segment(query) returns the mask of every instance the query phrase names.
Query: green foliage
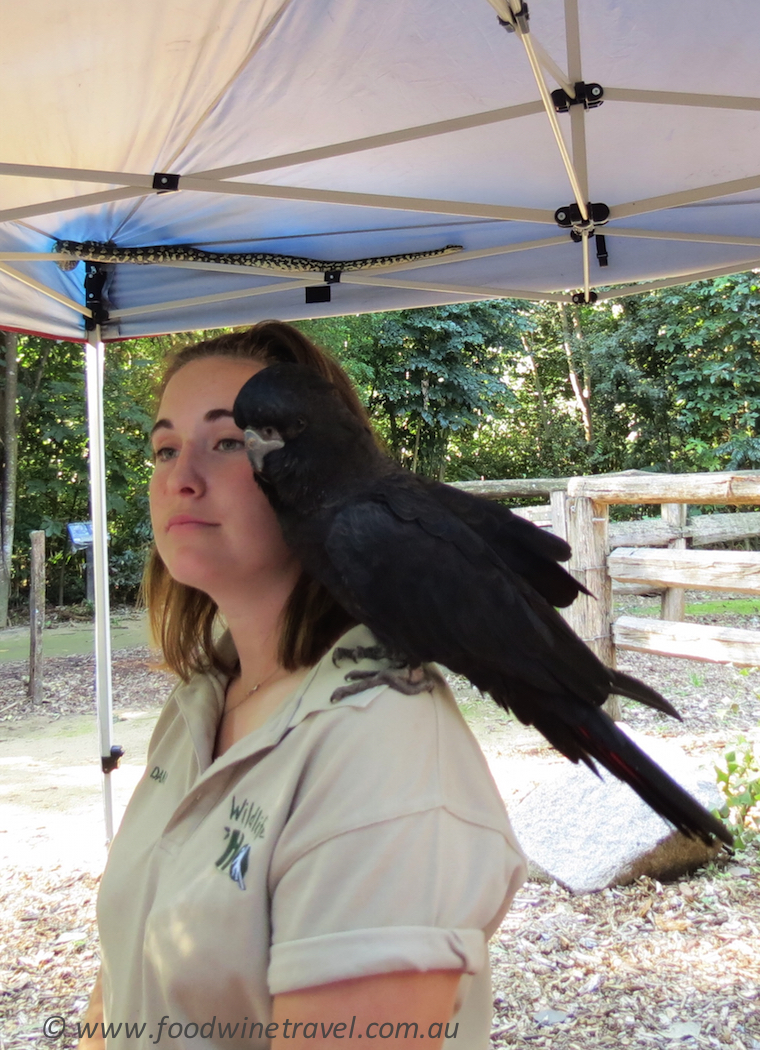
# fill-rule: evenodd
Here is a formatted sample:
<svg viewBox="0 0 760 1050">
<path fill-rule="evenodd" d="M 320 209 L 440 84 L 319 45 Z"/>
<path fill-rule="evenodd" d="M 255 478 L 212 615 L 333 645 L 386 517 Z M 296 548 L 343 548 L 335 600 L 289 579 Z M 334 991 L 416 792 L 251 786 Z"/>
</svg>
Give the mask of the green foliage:
<svg viewBox="0 0 760 1050">
<path fill-rule="evenodd" d="M 760 464 L 760 296 L 757 275 L 746 274 L 563 311 L 554 304 L 530 304 L 507 301 L 300 323 L 302 330 L 337 353 L 363 392 L 377 426 L 400 461 L 439 476 L 444 462 L 447 479 L 569 475 L 629 469 L 672 471 L 750 468 Z M 588 401 L 588 420 L 571 381 L 571 368 Z"/>
<path fill-rule="evenodd" d="M 746 274 L 587 306 L 563 307 L 506 300 L 299 322 L 298 327 L 337 356 L 354 380 L 390 453 L 414 470 L 448 480 L 573 475 L 635 468 L 669 472 L 760 467 L 760 296 L 757 274 Z M 21 337 L 19 349 L 19 483 L 14 574 L 17 597 L 24 586 L 29 530 L 43 528 L 48 535 L 49 591 L 52 600 L 79 601 L 84 595 L 83 558 L 67 548 L 66 523 L 90 517 L 82 345 Z M 108 345 L 106 358 L 105 399 L 107 488 L 112 584 L 120 601 L 134 595 L 150 535 L 146 490 L 151 468 L 146 455 L 146 433 L 152 408 L 152 392 L 165 352 L 213 333 L 191 333 Z"/>
<path fill-rule="evenodd" d="M 585 308 L 594 377 L 595 416 L 601 427 L 596 461 L 599 469 L 653 468 L 659 470 L 700 470 L 754 467 L 760 460 L 756 431 L 760 404 L 760 299 L 757 275 L 749 274 L 719 279 L 623 300 L 609 309 Z"/>
<path fill-rule="evenodd" d="M 718 813 L 727 823 L 735 839 L 736 848 L 743 849 L 760 834 L 760 756 L 756 753 L 754 743 L 740 735 L 735 746 L 724 754 L 724 765 L 715 766 L 719 786 L 726 800 Z"/>
<path fill-rule="evenodd" d="M 479 427 L 517 402 L 504 377 L 505 364 L 519 351 L 519 337 L 505 302 L 487 302 L 300 323 L 299 329 L 332 351 L 349 371 L 363 395 L 370 414 L 394 457 L 413 470 L 442 477 L 450 460 L 454 435 L 472 437 Z"/>
<path fill-rule="evenodd" d="M 23 588 L 28 569 L 28 532 L 40 528 L 46 532 L 49 600 L 79 601 L 84 595 L 83 554 L 76 554 L 69 549 L 66 527 L 70 521 L 89 520 L 89 487 L 83 347 L 77 344 L 24 337 L 19 345 L 19 476 L 14 563 L 15 589 Z M 147 339 L 137 343 L 109 345 L 104 380 L 107 515 L 109 524 L 111 584 L 119 597 L 132 597 L 140 580 L 145 547 L 150 535 L 147 506 L 147 487 L 151 466 L 146 454 L 146 436 L 151 421 L 148 411 L 161 349 Z"/>
</svg>

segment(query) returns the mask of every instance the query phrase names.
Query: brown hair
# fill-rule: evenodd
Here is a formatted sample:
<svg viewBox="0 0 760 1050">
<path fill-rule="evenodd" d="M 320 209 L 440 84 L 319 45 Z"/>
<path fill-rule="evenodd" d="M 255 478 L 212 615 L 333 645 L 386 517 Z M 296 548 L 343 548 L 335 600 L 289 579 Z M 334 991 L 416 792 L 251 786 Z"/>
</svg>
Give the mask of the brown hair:
<svg viewBox="0 0 760 1050">
<path fill-rule="evenodd" d="M 217 604 L 206 593 L 174 581 L 153 544 L 142 581 L 142 596 L 147 607 L 151 631 L 162 649 L 165 665 L 186 681 L 195 673 L 216 669 L 231 675 L 238 668 L 222 654 L 215 637 L 219 614 Z M 312 368 L 334 385 L 342 401 L 371 430 L 369 419 L 348 376 L 332 357 L 316 346 L 294 327 L 279 321 L 264 321 L 245 331 L 231 333 L 189 345 L 169 358 L 158 392 L 157 403 L 170 379 L 190 361 L 216 356 L 239 358 L 271 364 L 276 361 L 294 361 Z M 354 621 L 320 583 L 302 572 L 283 611 L 278 659 L 285 669 L 291 670 L 315 664 Z"/>
</svg>

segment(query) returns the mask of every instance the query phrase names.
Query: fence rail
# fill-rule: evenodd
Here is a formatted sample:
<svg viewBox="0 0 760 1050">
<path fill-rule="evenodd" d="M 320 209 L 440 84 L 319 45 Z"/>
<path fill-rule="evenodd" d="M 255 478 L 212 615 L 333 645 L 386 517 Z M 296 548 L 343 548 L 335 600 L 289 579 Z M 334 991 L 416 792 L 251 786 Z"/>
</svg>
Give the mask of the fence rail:
<svg viewBox="0 0 760 1050">
<path fill-rule="evenodd" d="M 733 505 L 760 505 L 760 471 L 746 471 L 672 475 L 629 471 L 618 474 L 556 479 L 538 479 L 465 483 L 457 487 L 495 499 L 549 496 L 550 504 L 521 508 L 515 512 L 567 539 L 573 549 L 568 569 L 592 592 L 594 599 L 581 595 L 563 614 L 573 628 L 610 667 L 615 665 L 615 648 L 620 648 L 704 661 L 760 667 L 760 631 L 684 623 L 684 588 L 760 595 L 760 552 L 697 550 L 718 543 L 744 540 L 760 535 L 760 511 L 687 515 L 688 504 Z M 613 579 L 618 587 L 650 591 L 663 588 L 661 619 L 613 615 Z M 609 523 L 609 505 L 660 504 L 662 517 L 637 521 Z"/>
</svg>

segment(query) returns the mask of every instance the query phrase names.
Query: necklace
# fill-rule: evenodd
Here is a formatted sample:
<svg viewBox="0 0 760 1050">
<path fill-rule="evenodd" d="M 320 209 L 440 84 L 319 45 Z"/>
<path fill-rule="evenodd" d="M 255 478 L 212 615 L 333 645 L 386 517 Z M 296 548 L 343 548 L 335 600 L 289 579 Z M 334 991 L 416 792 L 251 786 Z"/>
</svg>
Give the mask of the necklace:
<svg viewBox="0 0 760 1050">
<path fill-rule="evenodd" d="M 230 707 L 225 704 L 225 708 L 224 715 L 228 714 L 240 707 L 252 696 L 256 693 L 275 676 L 280 669 L 277 665 L 270 674 L 263 678 L 238 701 L 234 706 Z M 225 701 L 231 683 L 234 679 L 229 682 L 225 693 Z"/>
</svg>

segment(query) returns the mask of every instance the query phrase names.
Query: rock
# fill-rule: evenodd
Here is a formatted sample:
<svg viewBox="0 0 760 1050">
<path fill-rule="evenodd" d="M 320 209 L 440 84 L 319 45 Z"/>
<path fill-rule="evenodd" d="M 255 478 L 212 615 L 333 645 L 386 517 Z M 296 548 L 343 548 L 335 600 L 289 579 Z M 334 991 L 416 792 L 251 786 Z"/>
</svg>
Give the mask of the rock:
<svg viewBox="0 0 760 1050">
<path fill-rule="evenodd" d="M 550 1009 L 545 1009 L 534 1012 L 533 1019 L 539 1026 L 546 1026 L 561 1023 L 568 1019 L 570 1015 L 562 1011 Z"/>
<path fill-rule="evenodd" d="M 728 874 L 735 877 L 747 877 L 752 875 L 752 870 L 742 865 L 732 864 L 726 868 L 727 875 Z"/>
<path fill-rule="evenodd" d="M 509 814 L 516 836 L 528 858 L 532 876 L 552 878 L 573 893 L 586 893 L 626 884 L 643 875 L 661 879 L 675 878 L 709 861 L 720 849 L 720 842 L 711 847 L 675 831 L 628 787 L 600 767 L 601 779 L 581 764 L 569 764 L 558 777 L 533 789 Z M 723 801 L 715 782 L 673 742 L 644 736 L 620 722 L 618 726 L 708 810 L 719 808 Z"/>
<path fill-rule="evenodd" d="M 694 1022 L 674 1022 L 662 1033 L 665 1038 L 671 1040 L 678 1040 L 695 1039 L 699 1036 L 701 1028 L 699 1023 Z"/>
</svg>

